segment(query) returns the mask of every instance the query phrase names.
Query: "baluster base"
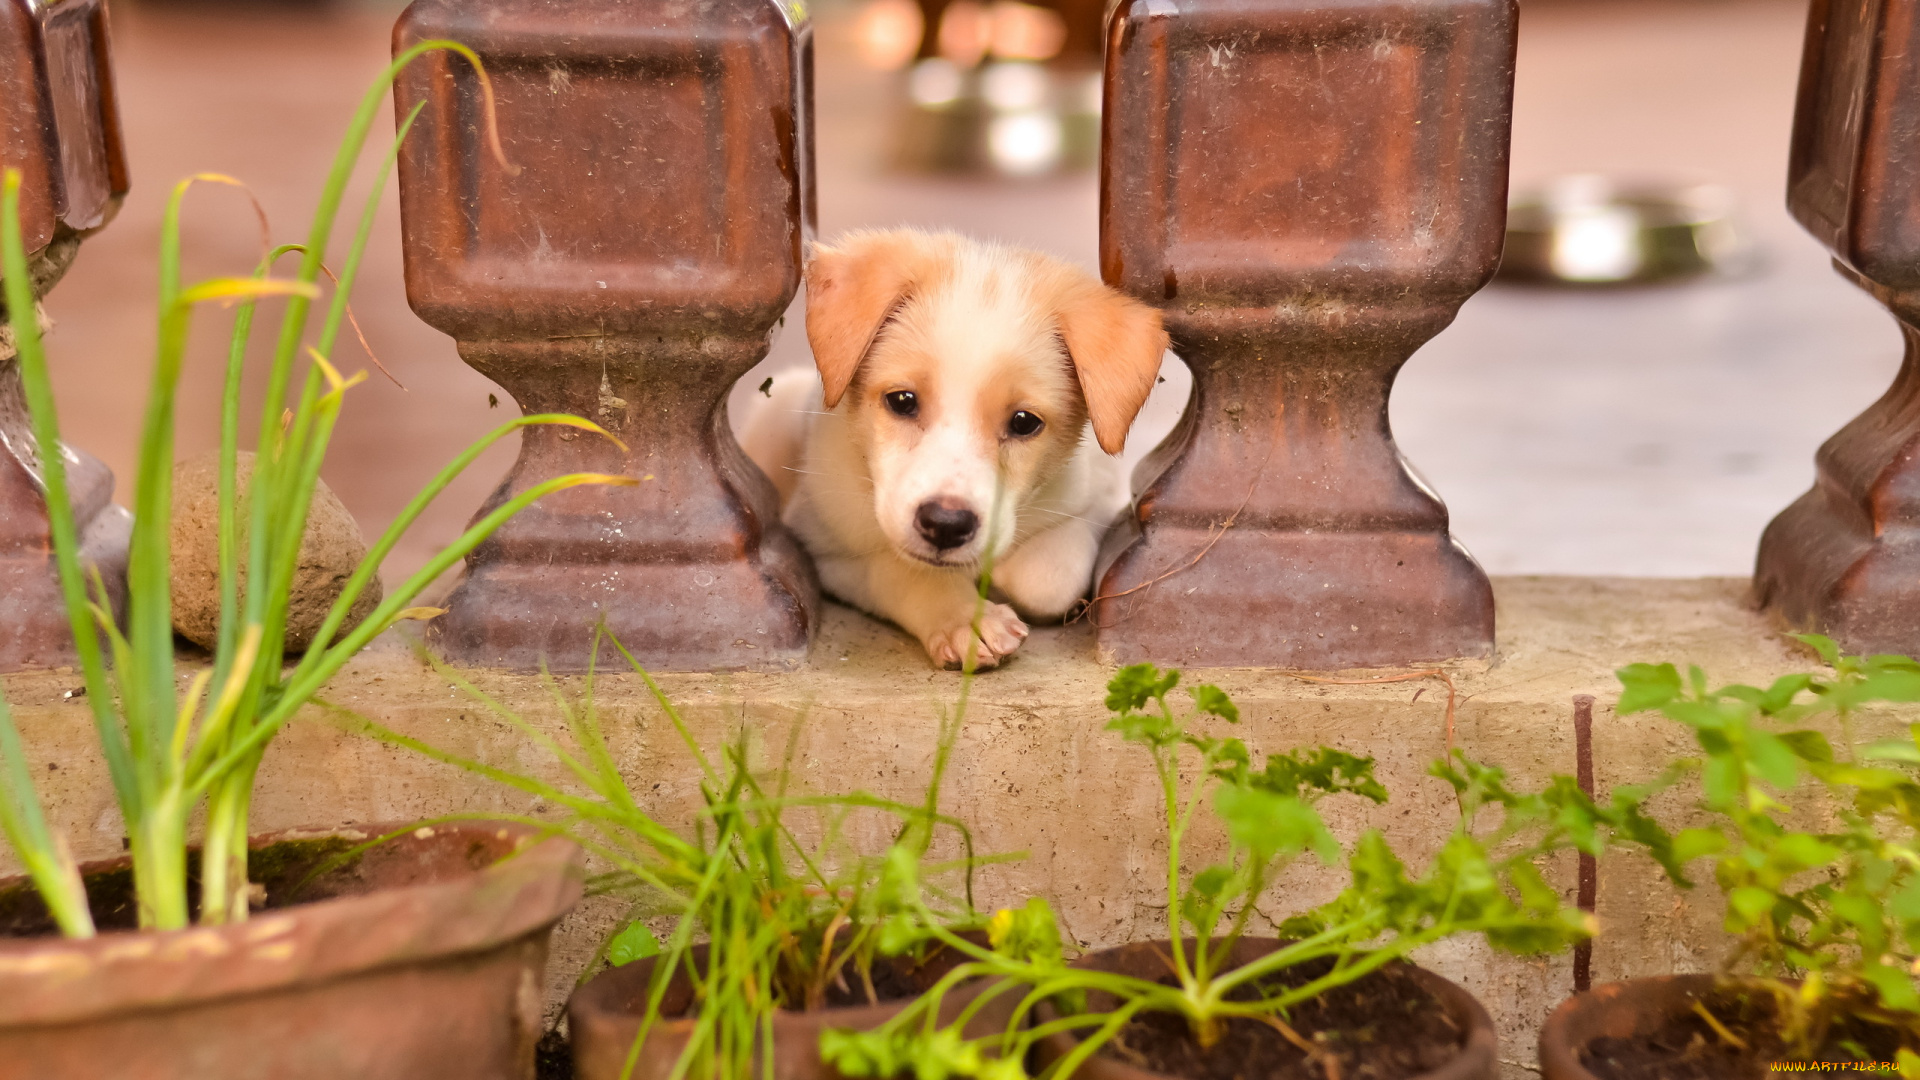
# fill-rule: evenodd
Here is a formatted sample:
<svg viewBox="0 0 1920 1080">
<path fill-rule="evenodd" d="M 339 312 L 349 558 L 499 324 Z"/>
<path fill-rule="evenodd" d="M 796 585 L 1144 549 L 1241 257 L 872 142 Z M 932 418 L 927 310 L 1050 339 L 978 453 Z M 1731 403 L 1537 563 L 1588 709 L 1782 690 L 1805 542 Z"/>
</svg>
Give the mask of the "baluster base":
<svg viewBox="0 0 1920 1080">
<path fill-rule="evenodd" d="M 1843 274 L 1872 292 L 1895 312 L 1908 345 L 1902 368 L 1887 392 L 1819 448 L 1815 485 L 1770 522 L 1760 541 L 1753 582 L 1753 600 L 1791 629 L 1833 637 L 1847 652 L 1920 654 L 1920 424 L 1920 307 L 1913 299 L 1873 285 L 1842 268 Z"/>
<path fill-rule="evenodd" d="M 1833 496 L 1817 486 L 1776 517 L 1763 534 L 1754 577 L 1754 600 L 1789 627 L 1799 631 L 1820 633 L 1835 639 L 1846 652 L 1857 654 L 1920 654 L 1920 535 L 1904 529 L 1874 538 L 1857 509 L 1833 506 Z"/>
<path fill-rule="evenodd" d="M 44 492 L 28 466 L 10 446 L 0 450 L 0 671 L 73 666 L 79 661 L 51 544 Z M 114 613 L 124 618 L 127 601 L 126 575 L 132 515 L 110 501 L 114 478 L 104 464 L 84 452 L 69 448 L 68 479 L 80 534 L 81 564 L 98 570 Z"/>
<path fill-rule="evenodd" d="M 1495 613 L 1491 584 L 1476 562 L 1445 533 L 1224 530 L 1153 522 L 1127 540 L 1102 577 L 1091 616 L 1099 629 L 1099 647 L 1119 664 L 1144 661 L 1191 666 L 1253 666 L 1320 670 L 1396 666 L 1459 658 L 1485 658 L 1494 650 Z"/>
<path fill-rule="evenodd" d="M 448 614 L 433 621 L 430 639 L 437 654 L 456 664 L 524 669 L 580 670 L 586 667 L 598 619 L 650 671 L 791 670 L 806 660 L 814 606 L 811 577 L 799 566 L 800 554 L 783 533 L 763 544 L 760 557 L 745 561 L 676 563 L 612 562 L 595 565 L 489 564 L 471 571 L 448 596 Z M 624 670 L 626 662 L 610 644 L 604 644 L 596 664 L 602 670 Z"/>
<path fill-rule="evenodd" d="M 779 519 L 776 491 L 738 447 L 726 419 L 725 396 L 738 375 L 767 351 L 764 333 L 689 340 L 631 335 L 572 341 L 461 342 L 462 356 L 509 389 L 528 412 L 589 416 L 626 445 L 566 426 L 538 426 L 523 431 L 520 458 L 481 514 L 547 478 L 573 472 L 617 473 L 635 479 L 633 486 L 585 486 L 550 494 L 515 516 L 469 555 L 465 577 L 448 597 L 446 614 L 430 622 L 429 641 L 451 663 L 519 669 L 585 670 L 596 628 L 603 623 L 649 671 L 788 669 L 805 658 L 819 599 L 811 564 Z M 609 644 L 598 663 L 625 666 Z"/>
</svg>

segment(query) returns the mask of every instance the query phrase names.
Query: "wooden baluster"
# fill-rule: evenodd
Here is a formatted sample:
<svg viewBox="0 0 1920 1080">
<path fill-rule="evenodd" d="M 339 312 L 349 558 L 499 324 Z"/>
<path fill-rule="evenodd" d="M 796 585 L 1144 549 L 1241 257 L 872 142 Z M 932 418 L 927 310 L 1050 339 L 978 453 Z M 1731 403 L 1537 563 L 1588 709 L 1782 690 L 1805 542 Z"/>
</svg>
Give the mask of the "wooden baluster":
<svg viewBox="0 0 1920 1080">
<path fill-rule="evenodd" d="M 105 226 L 117 212 L 129 185 L 116 111 L 104 0 L 63 0 L 55 6 L 33 0 L 0 0 L 0 166 L 21 171 L 21 222 L 35 297 L 43 297 L 68 269 L 84 237 Z M 0 328 L 0 671 L 75 663 L 72 633 L 52 555 L 46 502 L 39 472 L 39 449 L 32 435 L 10 333 Z M 66 446 L 68 483 L 81 536 L 82 557 L 99 570 L 115 610 L 123 612 L 130 515 L 111 501 L 115 479 L 105 465 L 85 452 Z"/>
<path fill-rule="evenodd" d="M 489 152 L 480 82 L 464 59 L 438 52 L 410 67 L 395 90 L 400 114 L 427 103 L 399 163 L 408 297 L 422 319 L 456 338 L 465 361 L 506 388 L 525 412 L 571 412 L 601 423 L 628 447 L 567 427 L 528 429 L 515 465 L 482 513 L 546 478 L 576 470 L 625 473 L 642 481 L 635 488 L 583 487 L 548 497 L 517 517 L 469 557 L 465 576 L 431 630 L 436 647 L 457 663 L 581 669 L 599 619 L 644 663 L 656 669 L 772 668 L 802 660 L 814 625 L 817 591 L 810 565 L 778 520 L 775 492 L 735 444 L 724 409 L 728 388 L 763 356 L 799 281 L 812 219 L 810 32 L 800 5 L 761 0 L 417 0 L 396 26 L 395 51 L 429 38 L 452 38 L 477 50 L 492 80 L 509 172 Z"/>
<path fill-rule="evenodd" d="M 1900 374 L 1885 395 L 1820 447 L 1814 487 L 1772 521 L 1760 542 L 1754 584 L 1756 599 L 1793 628 L 1830 634 L 1855 653 L 1920 653 L 1920 140 L 1920 5 L 1912 0 L 1813 0 L 1810 13 L 1789 165 L 1788 205 L 1796 218 L 1833 253 L 1835 269 L 1887 306 L 1905 335 L 1906 351 Z"/>
<path fill-rule="evenodd" d="M 1193 369 L 1193 398 L 1179 427 L 1135 473 L 1136 511 L 1109 541 L 1093 611 L 1102 647 L 1122 661 L 1330 669 L 1490 655 L 1494 638 L 1493 596 L 1485 573 L 1449 534 L 1446 508 L 1397 451 L 1388 426 L 1388 397 L 1395 373 L 1494 273 L 1503 243 L 1516 15 L 1510 0 L 1354 3 L 1335 0 L 1129 0 L 1115 11 L 1108 31 L 1100 251 L 1106 281 L 1164 309 L 1175 352 Z"/>
</svg>

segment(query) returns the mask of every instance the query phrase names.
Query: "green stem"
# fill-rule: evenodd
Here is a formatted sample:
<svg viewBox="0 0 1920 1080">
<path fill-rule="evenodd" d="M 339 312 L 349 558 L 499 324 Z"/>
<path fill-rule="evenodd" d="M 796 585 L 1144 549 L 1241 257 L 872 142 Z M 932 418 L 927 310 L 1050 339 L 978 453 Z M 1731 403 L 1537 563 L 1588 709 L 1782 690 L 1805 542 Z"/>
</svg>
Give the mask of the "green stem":
<svg viewBox="0 0 1920 1080">
<path fill-rule="evenodd" d="M 1184 829 L 1180 814 L 1177 766 L 1177 750 L 1164 751 L 1157 747 L 1153 752 L 1156 768 L 1162 784 L 1168 842 L 1166 886 L 1169 945 L 1176 975 L 1184 986 L 1192 986 L 1193 974 L 1185 953 L 1180 898 L 1181 845 Z M 1163 699 L 1161 703 L 1163 713 L 1171 722 L 1171 715 Z"/>
<path fill-rule="evenodd" d="M 70 857 L 47 826 L 11 712 L 0 699 L 0 830 L 14 849 L 65 937 L 90 938 L 96 934 L 83 884 Z"/>
<path fill-rule="evenodd" d="M 190 804 L 173 788 L 155 799 L 140 820 L 129 824 L 129 848 L 133 866 L 139 925 L 142 929 L 164 931 L 182 929 L 190 924 L 187 894 L 185 846 L 186 836 L 184 807 Z"/>
<path fill-rule="evenodd" d="M 208 793 L 208 821 L 202 856 L 202 903 L 200 922 L 204 925 L 218 925 L 246 920 L 249 914 L 248 827 L 251 795 L 260 759 L 256 756 L 225 775 Z"/>
</svg>

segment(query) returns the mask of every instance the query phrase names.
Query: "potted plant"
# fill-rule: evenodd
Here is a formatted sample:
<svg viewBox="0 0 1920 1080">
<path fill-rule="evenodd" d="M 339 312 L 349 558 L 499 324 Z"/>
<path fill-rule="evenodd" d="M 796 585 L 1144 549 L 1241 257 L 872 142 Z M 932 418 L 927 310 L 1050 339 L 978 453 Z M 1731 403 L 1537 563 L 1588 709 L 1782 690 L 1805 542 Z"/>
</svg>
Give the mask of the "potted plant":
<svg viewBox="0 0 1920 1080">
<path fill-rule="evenodd" d="M 44 480 L 54 553 L 95 726 L 127 833 L 125 859 L 78 867 L 41 812 L 16 728 L 0 705 L 0 826 L 28 873 L 0 888 L 16 936 L 0 943 L 0 1076 L 522 1077 L 530 1070 L 547 930 L 579 894 L 568 845 L 521 826 L 475 823 L 408 831 L 390 848 L 361 852 L 361 842 L 388 830 L 350 830 L 327 842 L 301 833 L 249 840 L 248 809 L 256 768 L 270 740 L 361 647 L 398 620 L 432 616 L 433 609 L 408 607 L 417 594 L 519 509 L 547 493 L 585 483 L 632 483 L 624 477 L 560 476 L 487 514 L 351 628 L 348 616 L 387 553 L 430 501 L 487 445 L 530 423 L 599 428 L 572 416 L 528 416 L 503 425 L 453 462 L 405 510 L 368 553 L 303 656 L 285 656 L 288 598 L 322 461 L 346 388 L 330 359 L 382 188 L 411 116 L 383 159 L 324 316 L 309 339 L 309 316 L 341 197 L 395 72 L 426 50 L 450 49 L 479 64 L 464 46 L 436 40 L 400 56 L 369 92 L 351 121 L 305 243 L 271 250 L 251 277 L 180 283 L 179 217 L 183 198 L 200 176 L 174 187 L 162 229 L 159 339 L 138 462 L 127 610 L 113 611 L 80 559 L 53 401 L 29 287 L 18 218 L 19 176 L 9 170 L 0 202 L 0 269 Z M 168 554 L 176 388 L 193 311 L 207 300 L 238 300 L 222 415 L 218 521 L 221 618 L 212 660 L 177 689 Z M 286 308 L 265 381 L 255 462 L 243 491 L 237 468 L 241 374 L 256 301 L 284 296 Z M 292 278 L 269 276 L 285 254 L 300 256 Z M 203 840 L 191 847 L 188 827 L 204 813 Z M 24 897 L 30 887 L 45 915 L 36 919 Z M 279 909 L 304 897 L 339 898 Z"/>
<path fill-rule="evenodd" d="M 1541 1030 L 1540 1063 L 1548 1080 L 1689 1075 L 1758 1077 L 1787 1063 L 1832 1062 L 1911 1075 L 1920 1070 L 1920 999 L 1914 986 L 1920 930 L 1920 786 L 1902 766 L 1920 764 L 1920 739 L 1854 750 L 1855 712 L 1866 702 L 1920 702 L 1920 663 L 1899 656 L 1843 657 L 1831 639 L 1808 635 L 1799 639 L 1817 651 L 1833 674 L 1793 674 L 1762 688 L 1738 685 L 1713 688 L 1698 666 L 1683 677 L 1673 664 L 1636 664 L 1621 670 L 1620 714 L 1655 710 L 1693 730 L 1701 756 L 1681 766 L 1698 774 L 1698 826 L 1676 832 L 1669 875 L 1685 886 L 1680 870 L 1696 859 L 1708 859 L 1725 904 L 1724 926 L 1738 944 L 1716 973 L 1634 979 L 1595 987 L 1560 1004 Z M 1838 749 L 1814 724 L 1831 720 L 1842 738 Z"/>
<path fill-rule="evenodd" d="M 1566 906 L 1536 866 L 1544 855 L 1570 847 L 1597 852 L 1610 838 L 1626 837 L 1663 851 L 1665 836 L 1638 811 L 1643 792 L 1624 791 L 1600 807 L 1563 776 L 1537 793 L 1515 792 L 1499 771 L 1456 757 L 1433 767 L 1461 800 L 1462 822 L 1422 876 L 1412 877 L 1378 831 L 1365 832 L 1346 854 L 1352 884 L 1333 901 L 1303 914 L 1270 921 L 1257 904 L 1292 862 L 1310 854 L 1330 864 L 1343 854 L 1316 809 L 1330 795 L 1386 802 L 1371 760 L 1328 748 L 1268 755 L 1258 768 L 1243 742 L 1193 730 L 1203 715 L 1237 723 L 1237 708 L 1216 686 L 1195 687 L 1192 708 L 1178 716 L 1168 701 L 1180 675 L 1139 664 L 1122 670 L 1109 685 L 1110 728 L 1149 752 L 1163 792 L 1168 936 L 1066 960 L 1050 910 L 1041 899 L 993 916 L 985 949 L 926 925 L 928 934 L 969 957 L 931 991 L 873 1032 L 836 1032 L 821 1043 L 826 1058 L 848 1077 L 955 1075 L 1018 1079 L 1030 1048 L 1045 1077 L 1155 1077 L 1370 1076 L 1493 1077 L 1497 1068 L 1495 1031 L 1484 1009 L 1464 990 L 1406 960 L 1418 948 L 1460 934 L 1482 934 L 1495 947 L 1522 954 L 1556 950 L 1592 934 L 1591 916 Z M 940 1021 L 943 993 L 970 980 L 986 980 L 973 1010 L 1000 996 L 1018 998 L 1014 1024 L 981 1039 Z M 1188 875 L 1182 846 L 1208 796 L 1228 840 L 1229 858 Z M 1499 824 L 1477 833 L 1476 819 L 1497 808 Z M 1194 782 L 1182 785 L 1182 761 L 1198 758 Z M 1271 938 L 1250 933 L 1256 917 L 1274 928 Z"/>
<path fill-rule="evenodd" d="M 972 902 L 972 872 L 979 864 L 967 826 L 938 809 L 941 784 L 962 722 L 965 701 L 943 718 L 926 796 L 916 805 L 864 794 L 798 793 L 788 787 L 801 724 L 793 726 L 782 762 L 766 777 L 750 769 L 750 744 L 744 734 L 716 760 L 702 749 L 676 707 L 624 646 L 603 631 L 591 656 L 608 642 L 643 681 L 688 750 L 689 766 L 700 777 L 701 807 L 683 827 L 670 827 L 645 810 L 614 762 L 594 699 L 595 670 L 590 666 L 577 700 L 555 691 L 556 707 L 570 729 L 566 746 L 428 656 L 445 678 L 543 748 L 575 783 L 563 786 L 459 756 L 341 710 L 346 723 L 363 733 L 518 788 L 558 811 L 558 817 L 521 819 L 571 836 L 605 869 L 589 878 L 589 892 L 620 895 L 633 903 L 621 929 L 600 946 L 567 1006 L 570 1074 L 588 1080 L 711 1077 L 741 1080 L 768 1075 L 794 1080 L 836 1075 L 822 1064 L 818 1041 L 824 1030 L 879 1026 L 968 958 L 946 946 L 945 938 L 986 946 Z M 971 1009 L 981 984 L 948 988 L 939 1015 L 980 1036 L 1006 1026 L 1013 1003 L 1003 995 Z M 882 851 L 863 851 L 847 839 L 848 827 L 860 816 L 878 816 L 892 836 Z M 950 883 L 951 891 L 927 886 L 908 907 L 900 885 L 925 877 Z M 937 833 L 952 839 L 953 857 L 930 860 Z M 667 924 L 663 941 L 648 921 Z"/>
</svg>

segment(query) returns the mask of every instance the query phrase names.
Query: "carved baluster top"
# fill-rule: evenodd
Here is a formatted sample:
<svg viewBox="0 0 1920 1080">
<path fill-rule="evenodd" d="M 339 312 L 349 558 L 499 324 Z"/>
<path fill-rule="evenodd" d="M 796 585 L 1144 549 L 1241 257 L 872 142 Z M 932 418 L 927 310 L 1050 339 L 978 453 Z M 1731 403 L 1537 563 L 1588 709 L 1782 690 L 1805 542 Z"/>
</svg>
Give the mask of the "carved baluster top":
<svg viewBox="0 0 1920 1080">
<path fill-rule="evenodd" d="M 398 101 L 403 114 L 424 97 L 429 102 L 402 162 L 408 292 L 417 313 L 459 338 L 622 334 L 727 319 L 772 326 L 796 290 L 812 219 L 810 141 L 803 130 L 811 32 L 798 7 L 769 0 L 729 0 L 699 4 L 682 0 L 429 0 L 414 5 L 396 28 L 397 47 L 431 34 L 463 41 L 484 56 L 497 95 L 500 129 L 517 174 L 501 167 L 487 150 L 478 79 L 463 59 L 434 53 L 406 73 Z"/>
<path fill-rule="evenodd" d="M 51 243 L 59 225 L 81 235 L 107 224 L 129 187 L 112 81 L 104 0 L 67 0 L 54 6 L 34 0 L 0 0 L 0 164 L 22 170 L 22 230 L 30 254 Z"/>
<path fill-rule="evenodd" d="M 1368 317 L 1367 309 L 1458 304 L 1485 283 L 1497 266 L 1503 235 L 1512 60 L 1512 5 L 1506 0 L 1370 3 L 1341 0 L 1133 0 L 1116 13 L 1110 28 L 1102 196 L 1102 265 L 1107 281 L 1167 310 L 1172 320 L 1220 329 Z"/>
<path fill-rule="evenodd" d="M 1789 206 L 1797 220 L 1855 272 L 1880 285 L 1902 290 L 1920 286 L 1920 39 L 1920 23 L 1911 0 L 1814 0 L 1811 8 L 1789 166 Z"/>
</svg>

